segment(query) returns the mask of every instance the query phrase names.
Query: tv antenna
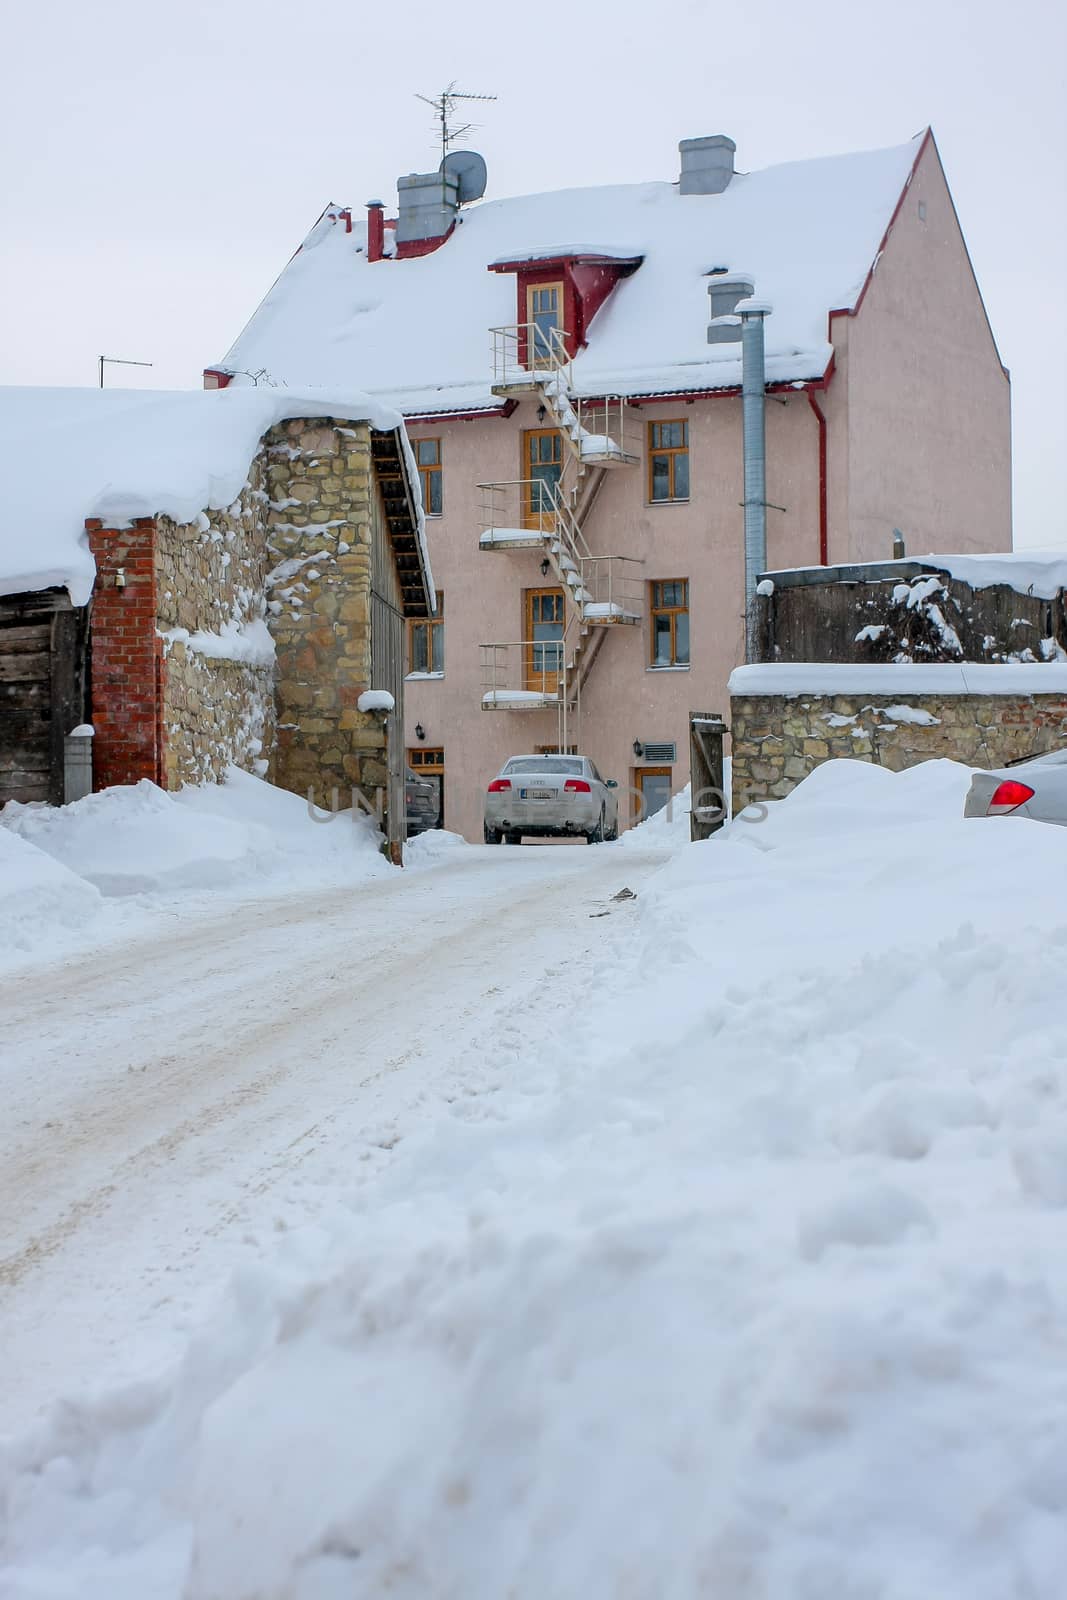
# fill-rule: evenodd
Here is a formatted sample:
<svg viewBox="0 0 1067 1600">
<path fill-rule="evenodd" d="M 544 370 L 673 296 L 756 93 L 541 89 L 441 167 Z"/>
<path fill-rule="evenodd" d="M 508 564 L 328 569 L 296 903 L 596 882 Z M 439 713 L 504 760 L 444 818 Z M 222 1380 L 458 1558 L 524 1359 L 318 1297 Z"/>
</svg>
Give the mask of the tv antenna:
<svg viewBox="0 0 1067 1600">
<path fill-rule="evenodd" d="M 442 162 L 447 156 L 450 149 L 458 140 L 475 131 L 479 125 L 472 123 L 455 124 L 452 120 L 459 102 L 495 102 L 498 97 L 493 94 L 482 94 L 459 91 L 454 80 L 436 97 L 432 98 L 417 94 L 415 97 L 432 108 L 440 125 L 440 143 Z"/>
</svg>

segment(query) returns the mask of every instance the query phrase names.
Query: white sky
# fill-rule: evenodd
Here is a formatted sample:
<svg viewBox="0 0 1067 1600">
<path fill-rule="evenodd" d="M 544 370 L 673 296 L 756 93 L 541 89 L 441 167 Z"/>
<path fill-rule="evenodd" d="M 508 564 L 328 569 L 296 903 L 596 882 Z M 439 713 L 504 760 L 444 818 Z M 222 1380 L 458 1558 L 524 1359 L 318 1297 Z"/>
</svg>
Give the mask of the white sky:
<svg viewBox="0 0 1067 1600">
<path fill-rule="evenodd" d="M 899 143 L 932 122 L 1014 394 L 1017 544 L 1063 544 L 1067 318 L 1065 308 L 1066 9 L 1053 1 L 903 0 L 876 9 L 834 0 L 816 6 L 776 0 L 745 6 L 699 0 L 521 8 L 500 0 L 368 5 L 366 0 L 181 0 L 7 2 L 0 67 L 0 228 L 0 382 L 92 385 L 99 353 L 153 361 L 153 369 L 110 368 L 109 384 L 198 387 L 202 368 L 220 357 L 326 202 L 395 201 L 395 176 L 436 163 L 430 112 L 413 94 L 433 95 L 453 77 L 462 88 L 497 93 L 498 104 L 473 108 L 481 129 L 468 141 L 488 158 L 490 198 L 572 185 L 676 178 L 678 138 L 729 132 L 742 170 L 802 157 Z"/>
</svg>

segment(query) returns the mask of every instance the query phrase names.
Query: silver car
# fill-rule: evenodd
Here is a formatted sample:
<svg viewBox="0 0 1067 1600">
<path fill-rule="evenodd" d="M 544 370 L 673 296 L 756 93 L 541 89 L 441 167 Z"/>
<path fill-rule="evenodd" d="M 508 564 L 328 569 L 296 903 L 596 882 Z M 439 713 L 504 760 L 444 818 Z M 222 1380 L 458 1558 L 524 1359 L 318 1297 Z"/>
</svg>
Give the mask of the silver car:
<svg viewBox="0 0 1067 1600">
<path fill-rule="evenodd" d="M 1062 749 L 1004 769 L 975 773 L 965 803 L 965 817 L 1015 815 L 1067 826 L 1067 749 Z"/>
<path fill-rule="evenodd" d="M 583 835 L 590 844 L 617 839 L 619 828 L 615 780 L 604 780 L 588 757 L 532 754 L 512 757 L 489 785 L 485 805 L 484 835 L 486 843 L 519 844 L 523 836 Z"/>
</svg>

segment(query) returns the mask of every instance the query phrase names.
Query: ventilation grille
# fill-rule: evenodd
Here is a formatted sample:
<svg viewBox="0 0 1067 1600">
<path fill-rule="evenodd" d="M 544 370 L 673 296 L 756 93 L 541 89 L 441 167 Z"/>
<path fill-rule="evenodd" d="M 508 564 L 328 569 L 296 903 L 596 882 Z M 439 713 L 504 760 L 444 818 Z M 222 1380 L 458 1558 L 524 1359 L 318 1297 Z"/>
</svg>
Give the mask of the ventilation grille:
<svg viewBox="0 0 1067 1600">
<path fill-rule="evenodd" d="M 672 764 L 676 762 L 677 756 L 677 748 L 675 742 L 645 742 L 644 747 L 644 759 L 651 764 Z"/>
</svg>

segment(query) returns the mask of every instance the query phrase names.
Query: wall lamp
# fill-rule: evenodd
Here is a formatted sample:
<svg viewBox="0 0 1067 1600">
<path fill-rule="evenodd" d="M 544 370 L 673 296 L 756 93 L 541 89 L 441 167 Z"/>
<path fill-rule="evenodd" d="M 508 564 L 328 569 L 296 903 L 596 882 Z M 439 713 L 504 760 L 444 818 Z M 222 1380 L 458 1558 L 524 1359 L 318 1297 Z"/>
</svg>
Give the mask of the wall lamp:
<svg viewBox="0 0 1067 1600">
<path fill-rule="evenodd" d="M 644 747 L 639 739 L 635 739 L 632 746 L 633 752 L 636 758 L 641 759 L 644 754 Z"/>
<path fill-rule="evenodd" d="M 425 740 L 426 735 L 425 730 L 421 724 L 422 723 L 417 723 L 414 730 L 417 740 L 421 741 Z"/>
<path fill-rule="evenodd" d="M 550 560 L 545 556 L 540 563 L 540 570 L 543 577 L 547 576 L 550 566 Z"/>
<path fill-rule="evenodd" d="M 536 414 L 539 422 L 543 424 L 547 414 L 546 406 L 542 403 L 537 408 Z"/>
</svg>

